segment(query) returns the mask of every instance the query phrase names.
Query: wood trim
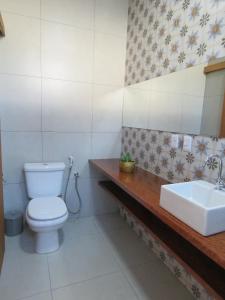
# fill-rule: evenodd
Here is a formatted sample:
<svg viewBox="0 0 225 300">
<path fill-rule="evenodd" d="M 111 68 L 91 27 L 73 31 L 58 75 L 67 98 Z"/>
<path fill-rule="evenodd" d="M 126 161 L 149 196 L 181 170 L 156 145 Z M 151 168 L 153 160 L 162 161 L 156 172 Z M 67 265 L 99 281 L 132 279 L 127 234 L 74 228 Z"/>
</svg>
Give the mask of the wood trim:
<svg viewBox="0 0 225 300">
<path fill-rule="evenodd" d="M 2 168 L 1 151 L 1 140 L 0 143 L 0 272 L 1 270 L 1 269 L 3 261 L 5 249 L 5 245 L 4 228 L 4 219 L 3 202 L 3 190 L 2 177 L 3 179 L 2 172 Z"/>
<path fill-rule="evenodd" d="M 4 24 L 1 13 L 0 16 L 0 36 L 5 36 L 5 29 Z"/>
<path fill-rule="evenodd" d="M 204 69 L 204 74 L 207 74 L 212 72 L 219 71 L 225 69 L 225 61 L 221 62 L 220 62 L 206 66 Z"/>
<path fill-rule="evenodd" d="M 221 120 L 220 129 L 219 138 L 224 138 L 225 136 L 225 92 L 224 94 L 224 98 L 222 111 Z"/>
</svg>

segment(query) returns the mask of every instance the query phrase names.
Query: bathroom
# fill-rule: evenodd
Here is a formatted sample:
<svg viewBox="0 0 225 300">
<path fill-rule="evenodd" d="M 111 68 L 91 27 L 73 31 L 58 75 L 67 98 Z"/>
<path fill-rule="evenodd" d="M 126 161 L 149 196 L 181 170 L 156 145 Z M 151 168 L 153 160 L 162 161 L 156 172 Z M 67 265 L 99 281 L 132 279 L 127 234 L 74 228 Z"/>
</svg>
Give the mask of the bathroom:
<svg viewBox="0 0 225 300">
<path fill-rule="evenodd" d="M 225 111 L 224 107 L 225 83 L 225 0 L 0 0 L 0 98 L 2 189 L 0 185 L 0 300 L 101 300 L 225 299 L 225 200 L 223 174 L 223 165 L 225 154 Z M 188 189 L 194 189 L 197 205 L 187 197 Z M 8 220 L 10 214 L 17 214 L 17 220 Z M 17 229 L 20 224 L 21 230 L 10 236 L 10 232 Z M 210 204 L 204 204 L 208 196 Z"/>
</svg>

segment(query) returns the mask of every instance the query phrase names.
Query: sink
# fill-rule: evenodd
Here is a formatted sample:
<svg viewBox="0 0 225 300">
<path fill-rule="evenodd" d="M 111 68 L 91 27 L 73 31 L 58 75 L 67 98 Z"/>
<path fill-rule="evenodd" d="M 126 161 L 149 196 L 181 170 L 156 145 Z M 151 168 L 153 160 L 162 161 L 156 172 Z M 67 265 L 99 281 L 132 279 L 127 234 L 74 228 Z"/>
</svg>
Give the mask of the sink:
<svg viewBox="0 0 225 300">
<path fill-rule="evenodd" d="M 216 190 L 214 185 L 202 180 L 188 182 L 164 185 L 161 187 L 160 206 L 179 219 L 204 236 L 215 234 L 219 232 L 225 231 L 225 191 Z"/>
</svg>

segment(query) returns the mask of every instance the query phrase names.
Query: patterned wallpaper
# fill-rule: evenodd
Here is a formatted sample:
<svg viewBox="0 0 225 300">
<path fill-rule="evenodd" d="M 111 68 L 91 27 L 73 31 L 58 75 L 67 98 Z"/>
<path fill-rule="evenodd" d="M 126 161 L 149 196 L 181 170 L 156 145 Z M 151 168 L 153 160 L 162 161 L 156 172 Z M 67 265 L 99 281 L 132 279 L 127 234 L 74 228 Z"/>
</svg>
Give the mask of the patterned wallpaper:
<svg viewBox="0 0 225 300">
<path fill-rule="evenodd" d="M 129 127 L 123 127 L 122 132 L 122 153 L 126 153 L 129 152 L 136 161 L 138 166 L 159 176 L 171 182 L 177 182 L 203 179 L 215 183 L 218 176 L 218 160 L 214 159 L 210 160 L 204 170 L 202 167 L 207 157 L 212 154 L 218 154 L 223 157 L 225 162 L 225 139 L 221 139 L 199 136 L 193 136 L 192 147 L 191 152 L 186 152 L 182 150 L 183 135 L 179 133 L 179 138 L 180 142 L 179 149 L 172 148 L 170 144 L 172 133 L 168 132 L 145 129 L 140 129 Z"/>
<path fill-rule="evenodd" d="M 202 1 L 198 0 L 130 0 L 128 14 L 127 45 L 126 71 L 125 84 L 130 85 L 159 76 L 183 69 L 195 65 L 205 63 L 214 59 L 225 56 L 225 0 L 206 0 Z"/>
</svg>

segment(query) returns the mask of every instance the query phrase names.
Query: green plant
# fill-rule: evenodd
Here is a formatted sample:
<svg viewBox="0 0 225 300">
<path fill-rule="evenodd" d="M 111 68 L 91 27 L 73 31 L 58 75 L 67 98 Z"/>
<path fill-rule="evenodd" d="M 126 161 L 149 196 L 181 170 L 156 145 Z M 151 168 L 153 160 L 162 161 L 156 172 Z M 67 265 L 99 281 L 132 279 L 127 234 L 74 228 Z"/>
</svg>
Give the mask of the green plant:
<svg viewBox="0 0 225 300">
<path fill-rule="evenodd" d="M 134 162 L 134 161 L 131 156 L 130 153 L 125 153 L 127 154 L 123 154 L 121 158 L 121 161 L 124 162 Z"/>
</svg>

